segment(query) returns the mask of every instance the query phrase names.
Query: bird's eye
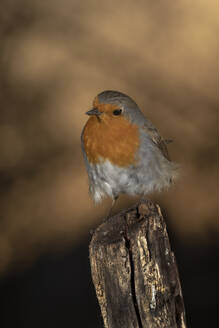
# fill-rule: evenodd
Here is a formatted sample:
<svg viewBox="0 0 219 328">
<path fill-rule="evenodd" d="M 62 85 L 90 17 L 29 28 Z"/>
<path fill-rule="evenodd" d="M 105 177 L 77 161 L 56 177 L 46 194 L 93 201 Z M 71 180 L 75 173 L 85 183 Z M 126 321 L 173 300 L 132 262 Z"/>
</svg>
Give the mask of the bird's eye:
<svg viewBox="0 0 219 328">
<path fill-rule="evenodd" d="M 117 116 L 121 114 L 122 113 L 122 109 L 117 109 L 113 111 L 113 115 Z"/>
</svg>

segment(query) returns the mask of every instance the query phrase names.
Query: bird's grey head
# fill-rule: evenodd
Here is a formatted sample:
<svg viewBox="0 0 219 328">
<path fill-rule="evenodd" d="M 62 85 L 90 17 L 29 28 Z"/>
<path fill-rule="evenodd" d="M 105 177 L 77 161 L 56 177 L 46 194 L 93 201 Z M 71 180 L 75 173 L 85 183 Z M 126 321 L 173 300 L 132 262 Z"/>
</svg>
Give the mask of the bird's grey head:
<svg viewBox="0 0 219 328">
<path fill-rule="evenodd" d="M 122 115 L 126 116 L 130 121 L 136 124 L 143 125 L 145 118 L 138 106 L 132 98 L 121 92 L 109 90 L 101 92 L 101 93 L 97 95 L 99 103 L 109 104 L 116 105 L 122 110 Z"/>
</svg>

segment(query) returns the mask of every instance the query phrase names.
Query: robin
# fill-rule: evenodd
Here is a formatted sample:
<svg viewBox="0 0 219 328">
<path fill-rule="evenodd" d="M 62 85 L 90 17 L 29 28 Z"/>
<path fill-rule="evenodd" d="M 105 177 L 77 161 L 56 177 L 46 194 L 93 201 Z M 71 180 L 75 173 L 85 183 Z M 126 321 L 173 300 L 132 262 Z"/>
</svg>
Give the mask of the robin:
<svg viewBox="0 0 219 328">
<path fill-rule="evenodd" d="M 167 141 L 162 138 L 155 127 L 152 124 L 143 114 L 136 103 L 128 96 L 123 93 L 115 91 L 104 91 L 96 96 L 93 102 L 93 108 L 86 113 L 90 116 L 84 128 L 81 136 L 82 150 L 89 179 L 89 191 L 95 202 L 100 202 L 104 196 L 109 195 L 112 199 L 111 211 L 119 194 L 138 195 L 145 195 L 153 191 L 160 190 L 169 186 L 174 180 L 177 175 L 177 165 L 170 161 L 166 145 Z"/>
</svg>

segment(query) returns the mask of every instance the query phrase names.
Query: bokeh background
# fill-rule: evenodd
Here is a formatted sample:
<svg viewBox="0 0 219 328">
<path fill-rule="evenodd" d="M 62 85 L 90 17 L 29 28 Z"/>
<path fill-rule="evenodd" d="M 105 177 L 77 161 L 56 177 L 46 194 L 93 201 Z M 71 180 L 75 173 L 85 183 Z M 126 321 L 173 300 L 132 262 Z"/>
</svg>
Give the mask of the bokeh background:
<svg viewBox="0 0 219 328">
<path fill-rule="evenodd" d="M 216 0 L 146 1 L 131 1 L 27 0 L 2 0 L 0 15 L 0 236 L 0 293 L 2 302 L 0 320 L 0 328 L 17 327 L 103 327 L 91 280 L 88 257 L 89 231 L 100 223 L 112 203 L 108 199 L 95 208 L 88 194 L 87 178 L 80 147 L 80 133 L 87 119 L 84 114 L 91 106 L 93 98 L 100 92 L 107 89 L 119 90 L 133 97 L 145 114 L 156 126 L 164 137 L 175 139 L 169 148 L 172 159 L 181 164 L 181 177 L 176 185 L 166 193 L 151 195 L 153 199 L 160 204 L 165 215 L 172 245 L 177 257 L 182 284 L 189 327 L 205 327 L 213 325 L 217 314 L 218 298 L 219 203 L 218 199 L 219 157 L 218 147 L 219 131 L 219 67 L 218 63 L 219 53 L 219 6 Z M 121 197 L 114 211 L 134 203 L 136 199 Z"/>
</svg>

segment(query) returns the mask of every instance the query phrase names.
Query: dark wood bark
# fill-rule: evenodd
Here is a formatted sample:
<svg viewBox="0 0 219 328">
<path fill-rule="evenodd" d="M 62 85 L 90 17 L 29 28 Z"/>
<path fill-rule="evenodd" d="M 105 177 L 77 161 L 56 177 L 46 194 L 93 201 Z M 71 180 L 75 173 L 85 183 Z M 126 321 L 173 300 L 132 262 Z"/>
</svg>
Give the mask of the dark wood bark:
<svg viewBox="0 0 219 328">
<path fill-rule="evenodd" d="M 90 258 L 92 277 L 94 283 L 104 322 L 106 328 L 186 328 L 183 300 L 175 257 L 171 250 L 164 220 L 159 207 L 148 200 L 142 200 L 139 204 L 110 218 L 99 226 L 94 233 L 90 245 Z"/>
</svg>

